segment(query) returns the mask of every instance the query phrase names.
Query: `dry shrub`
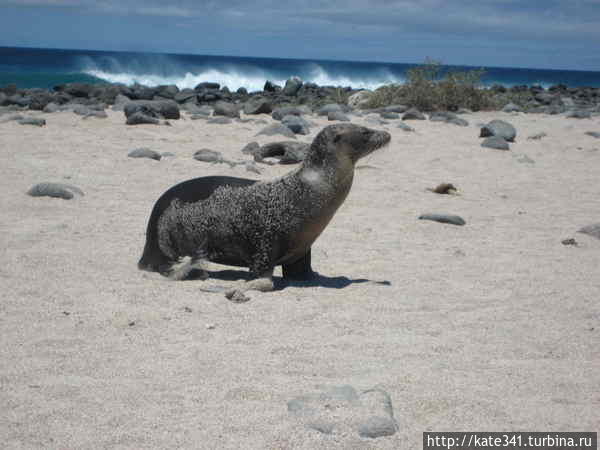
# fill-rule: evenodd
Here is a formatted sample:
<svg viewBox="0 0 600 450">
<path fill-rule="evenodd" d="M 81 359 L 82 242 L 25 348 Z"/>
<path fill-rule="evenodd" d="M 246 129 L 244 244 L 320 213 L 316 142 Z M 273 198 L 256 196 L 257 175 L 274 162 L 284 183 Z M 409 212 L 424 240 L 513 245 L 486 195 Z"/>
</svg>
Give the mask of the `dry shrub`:
<svg viewBox="0 0 600 450">
<path fill-rule="evenodd" d="M 489 108 L 495 106 L 492 101 L 493 94 L 488 90 L 481 87 L 480 81 L 485 71 L 481 69 L 466 71 L 448 71 L 442 75 L 442 63 L 432 60 L 426 60 L 424 64 L 407 70 L 407 83 L 383 86 L 377 89 L 366 108 L 376 108 L 396 104 L 404 104 L 408 106 L 417 108 L 422 111 L 443 110 L 454 111 L 462 107 L 477 110 Z"/>
</svg>

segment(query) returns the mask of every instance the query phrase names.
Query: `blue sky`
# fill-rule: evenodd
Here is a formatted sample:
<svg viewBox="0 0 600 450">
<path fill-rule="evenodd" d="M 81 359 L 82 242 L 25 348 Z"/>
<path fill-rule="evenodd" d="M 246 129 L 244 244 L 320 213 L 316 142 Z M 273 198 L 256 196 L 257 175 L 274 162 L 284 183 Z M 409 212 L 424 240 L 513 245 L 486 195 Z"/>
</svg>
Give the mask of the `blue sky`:
<svg viewBox="0 0 600 450">
<path fill-rule="evenodd" d="M 450 64 L 590 70 L 600 70 L 600 0 L 307 0 L 303 1 L 277 0 L 244 1 L 240 0 L 181 0 L 177 1 L 129 0 L 0 0 L 0 46 L 17 46 L 165 52 L 222 55 L 334 59 L 418 63 L 428 57 Z"/>
</svg>

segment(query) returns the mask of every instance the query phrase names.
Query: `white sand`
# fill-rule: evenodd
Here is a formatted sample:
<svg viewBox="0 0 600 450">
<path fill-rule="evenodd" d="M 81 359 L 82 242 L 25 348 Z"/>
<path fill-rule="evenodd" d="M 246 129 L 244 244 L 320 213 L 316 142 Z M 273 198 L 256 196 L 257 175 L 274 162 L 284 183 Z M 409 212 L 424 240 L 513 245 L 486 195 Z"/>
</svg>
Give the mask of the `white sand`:
<svg viewBox="0 0 600 450">
<path fill-rule="evenodd" d="M 212 126 L 201 120 L 170 121 L 173 126 L 126 126 L 123 113 L 109 111 L 109 119 L 85 119 L 68 112 L 45 115 L 46 128 L 23 126 L 14 122 L 0 123 L 0 243 L 2 262 L 0 269 L 0 443 L 1 448 L 121 449 L 164 448 L 266 449 L 368 448 L 421 449 L 422 431 L 506 430 L 597 431 L 600 420 L 600 240 L 575 232 L 583 226 L 600 221 L 600 141 L 583 133 L 600 129 L 600 118 L 578 120 L 555 116 L 479 113 L 467 116 L 470 127 L 424 121 L 410 122 L 418 131 L 408 134 L 392 124 L 378 127 L 392 132 L 392 144 L 359 163 L 376 167 L 357 170 L 351 194 L 313 248 L 313 266 L 322 276 L 314 286 L 289 286 L 272 293 L 250 292 L 250 303 L 232 304 L 220 293 L 201 292 L 200 287 L 229 285 L 230 279 L 176 282 L 136 269 L 145 239 L 145 228 L 154 201 L 172 184 L 197 176 L 217 174 L 268 179 L 284 174 L 294 166 L 264 166 L 260 176 L 222 164 L 213 165 L 192 160 L 193 151 L 209 147 L 234 160 L 249 159 L 239 151 L 248 141 L 271 142 L 286 138 L 254 135 L 266 125 L 251 123 Z M 348 384 L 362 390 L 378 385 L 391 394 L 399 433 L 372 441 L 344 431 L 328 436 L 306 429 L 288 414 L 286 401 L 319 388 Z M 481 148 L 477 124 L 495 118 L 509 120 L 518 130 L 517 141 L 508 152 Z M 86 196 L 70 200 L 28 197 L 25 193 L 33 184 L 45 181 L 65 182 L 80 187 Z M 416 220 L 425 211 L 460 214 L 468 223 L 463 227 Z M 140 146 L 176 154 L 161 161 L 127 158 L 127 152 Z M 460 188 L 461 196 L 436 195 L 425 189 L 447 181 Z M 309 143 L 326 120 L 311 118 L 320 125 L 299 139 Z M 549 135 L 538 142 L 525 137 L 543 131 Z M 580 246 L 563 246 L 560 240 L 575 237 Z M 535 164 L 520 163 L 516 157 L 525 153 Z"/>
</svg>

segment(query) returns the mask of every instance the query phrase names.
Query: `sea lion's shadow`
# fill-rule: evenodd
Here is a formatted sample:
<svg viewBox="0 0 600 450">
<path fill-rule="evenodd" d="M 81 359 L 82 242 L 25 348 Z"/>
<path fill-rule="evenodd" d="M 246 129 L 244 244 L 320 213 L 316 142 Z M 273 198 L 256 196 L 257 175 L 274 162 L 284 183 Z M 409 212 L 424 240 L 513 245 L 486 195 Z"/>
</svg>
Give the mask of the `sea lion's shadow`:
<svg viewBox="0 0 600 450">
<path fill-rule="evenodd" d="M 346 287 L 352 284 L 369 283 L 378 285 L 391 286 L 391 282 L 386 280 L 373 280 L 362 278 L 353 279 L 343 276 L 330 277 L 314 271 L 312 279 L 306 280 L 295 280 L 283 278 L 282 276 L 273 276 L 275 290 L 282 290 L 288 286 L 295 287 L 319 287 L 341 289 Z M 208 271 L 209 279 L 213 279 L 225 281 L 236 281 L 241 278 L 247 280 L 251 279 L 248 271 L 229 269 L 216 271 Z"/>
</svg>

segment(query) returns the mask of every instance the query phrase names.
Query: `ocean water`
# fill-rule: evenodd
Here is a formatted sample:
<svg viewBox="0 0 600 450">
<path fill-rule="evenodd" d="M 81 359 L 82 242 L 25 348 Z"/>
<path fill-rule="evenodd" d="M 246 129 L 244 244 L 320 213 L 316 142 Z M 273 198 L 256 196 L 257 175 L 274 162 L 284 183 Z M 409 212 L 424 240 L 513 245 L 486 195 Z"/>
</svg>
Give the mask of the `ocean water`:
<svg viewBox="0 0 600 450">
<path fill-rule="evenodd" d="M 48 88 L 68 82 L 141 84 L 149 86 L 174 84 L 181 88 L 192 88 L 202 81 L 217 82 L 233 91 L 243 86 L 250 91 L 261 91 L 267 79 L 281 85 L 292 76 L 297 76 L 306 81 L 324 85 L 374 89 L 384 84 L 404 82 L 407 69 L 421 63 L 409 64 L 390 63 L 266 58 L 118 52 L 0 47 L 0 86 L 14 83 L 20 88 Z M 582 86 L 600 87 L 600 72 L 484 67 L 485 73 L 482 79 L 484 85 L 500 84 L 509 87 L 515 85 L 540 85 L 547 87 L 560 83 L 575 87 Z M 461 70 L 478 69 L 483 67 L 445 66 L 446 70 Z"/>
</svg>

